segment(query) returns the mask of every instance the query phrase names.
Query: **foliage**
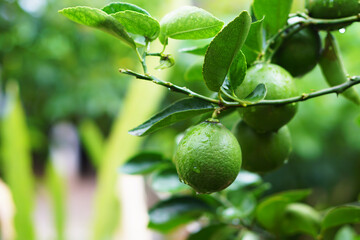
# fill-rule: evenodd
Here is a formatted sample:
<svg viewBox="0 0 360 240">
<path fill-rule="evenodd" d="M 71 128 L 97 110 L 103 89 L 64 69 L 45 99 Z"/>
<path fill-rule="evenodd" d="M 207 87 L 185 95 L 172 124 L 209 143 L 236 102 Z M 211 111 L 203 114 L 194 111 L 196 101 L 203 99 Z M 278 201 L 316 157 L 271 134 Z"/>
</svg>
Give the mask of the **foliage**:
<svg viewBox="0 0 360 240">
<path fill-rule="evenodd" d="M 359 205 L 344 203 L 358 201 L 358 157 L 360 153 L 359 138 L 358 109 L 344 101 L 325 94 L 342 95 L 358 104 L 359 98 L 355 85 L 359 83 L 358 75 L 357 47 L 359 42 L 359 18 L 350 14 L 346 18 L 326 19 L 311 18 L 302 11 L 296 14 L 302 20 L 286 25 L 293 1 L 253 0 L 250 13 L 232 10 L 233 19 L 224 21 L 209 12 L 211 3 L 199 1 L 198 7 L 183 7 L 166 14 L 159 13 L 159 1 L 138 1 L 131 3 L 112 3 L 102 7 L 66 7 L 58 12 L 75 22 L 101 30 L 116 37 L 108 37 L 99 32 L 91 33 L 54 15 L 54 9 L 64 8 L 60 3 L 51 2 L 41 18 L 25 13 L 20 5 L 5 1 L 0 6 L 7 14 L 0 13 L 1 44 L 0 57 L 1 76 L 5 83 L 14 78 L 20 82 L 20 93 L 29 126 L 31 145 L 21 152 L 14 144 L 16 135 L 26 134 L 27 130 L 22 123 L 5 121 L 9 115 L 2 111 L 2 153 L 0 173 L 11 187 L 14 195 L 27 194 L 29 200 L 19 212 L 28 224 L 17 224 L 17 231 L 27 235 L 26 239 L 32 239 L 32 227 L 27 217 L 32 211 L 33 182 L 30 165 L 32 148 L 36 161 L 46 161 L 48 148 L 47 131 L 56 122 L 63 119 L 74 122 L 79 128 L 83 145 L 98 174 L 93 239 L 110 238 L 117 221 L 117 201 L 113 192 L 118 172 L 116 168 L 128 159 L 127 163 L 120 167 L 120 172 L 144 175 L 152 188 L 167 196 L 149 210 L 149 228 L 168 233 L 192 221 L 198 221 L 201 225 L 200 231 L 189 234 L 188 239 L 293 239 L 304 237 L 330 239 L 357 239 L 356 225 L 359 221 Z M 236 109 L 250 109 L 266 105 L 276 108 L 285 104 L 293 104 L 315 98 L 302 104 L 297 115 L 289 124 L 293 142 L 293 151 L 288 164 L 262 176 L 241 170 L 233 184 L 223 191 L 209 195 L 195 195 L 190 187 L 180 182 L 174 164 L 169 159 L 173 153 L 175 136 L 189 127 L 212 116 L 220 119 L 229 129 L 239 118 Z M 302 95 L 281 99 L 267 99 L 271 91 L 266 83 L 260 82 L 251 87 L 243 97 L 236 93 L 245 89 L 244 81 L 250 67 L 263 62 L 269 62 L 284 43 L 299 31 L 312 27 L 323 37 L 322 30 L 336 30 L 351 23 L 344 35 L 333 32 L 326 37 L 326 45 L 319 63 L 324 77 L 320 76 L 319 67 L 295 82 Z M 64 217 L 61 212 L 65 188 L 52 166 L 47 168 L 47 182 L 52 194 L 59 240 L 64 227 Z M 163 110 L 144 122 L 145 118 L 157 108 L 165 92 L 139 81 L 123 81 L 135 77 L 171 89 L 162 103 Z M 148 70 L 150 58 L 159 60 L 161 72 L 156 77 Z M 11 168 L 12 159 L 24 152 L 26 163 L 22 168 Z M 7 177 L 19 170 L 27 173 L 21 175 L 27 181 L 12 181 Z M 136 140 L 127 136 L 126 131 L 131 128 L 130 133 L 145 138 Z M 161 51 L 151 53 L 155 48 L 158 40 L 163 44 Z M 175 43 L 180 45 L 180 53 L 171 52 Z M 136 68 L 136 60 L 142 68 L 143 74 Z M 307 190 L 293 190 L 313 188 L 312 194 Z M 114 44 L 118 39 L 125 44 Z M 119 65 L 121 74 L 115 73 Z M 339 49 L 332 34 L 339 42 Z M 116 115 L 114 126 L 110 127 Z"/>
</svg>

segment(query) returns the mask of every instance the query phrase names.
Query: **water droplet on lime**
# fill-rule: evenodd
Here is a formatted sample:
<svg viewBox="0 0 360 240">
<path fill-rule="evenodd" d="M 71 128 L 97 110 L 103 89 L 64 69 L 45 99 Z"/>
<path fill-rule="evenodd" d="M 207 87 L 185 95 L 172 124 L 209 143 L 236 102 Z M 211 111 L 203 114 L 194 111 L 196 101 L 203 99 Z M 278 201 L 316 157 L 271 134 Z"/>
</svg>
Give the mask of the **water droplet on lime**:
<svg viewBox="0 0 360 240">
<path fill-rule="evenodd" d="M 193 171 L 197 173 L 200 173 L 200 169 L 196 168 L 198 167 L 193 167 Z"/>
</svg>

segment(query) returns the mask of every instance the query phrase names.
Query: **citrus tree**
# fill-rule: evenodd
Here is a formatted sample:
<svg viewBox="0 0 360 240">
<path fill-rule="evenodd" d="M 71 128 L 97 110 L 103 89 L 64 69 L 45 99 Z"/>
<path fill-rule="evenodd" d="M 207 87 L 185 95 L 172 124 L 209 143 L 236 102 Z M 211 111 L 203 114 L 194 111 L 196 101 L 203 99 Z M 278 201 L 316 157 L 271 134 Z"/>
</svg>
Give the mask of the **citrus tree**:
<svg viewBox="0 0 360 240">
<path fill-rule="evenodd" d="M 158 130 L 187 119 L 196 118 L 198 122 L 176 140 L 177 147 L 171 160 L 163 157 L 169 153 L 141 152 L 131 158 L 120 168 L 123 173 L 147 175 L 153 190 L 172 193 L 149 210 L 149 228 L 165 233 L 192 221 L 199 220 L 201 224 L 199 231 L 190 234 L 187 239 L 298 239 L 305 236 L 311 239 L 360 239 L 352 225 L 360 222 L 360 207 L 358 203 L 336 206 L 320 211 L 301 201 L 311 193 L 309 189 L 293 190 L 262 197 L 269 186 L 260 176 L 281 167 L 287 161 L 292 148 L 290 132 L 287 125 L 296 115 L 299 102 L 329 94 L 340 94 L 355 104 L 360 105 L 360 98 L 353 86 L 360 83 L 360 76 L 348 76 L 342 60 L 340 50 L 332 31 L 342 29 L 360 20 L 360 4 L 358 0 L 310 0 L 306 2 L 307 11 L 290 14 L 292 0 L 254 0 L 249 11 L 243 11 L 226 24 L 206 10 L 192 6 L 182 7 L 167 14 L 159 21 L 144 9 L 132 4 L 123 2 L 112 3 L 100 9 L 81 6 L 62 9 L 60 13 L 75 22 L 99 29 L 116 37 L 131 48 L 137 55 L 143 72 L 120 68 L 120 73 L 164 87 L 174 92 L 183 94 L 184 98 L 171 104 L 142 124 L 130 130 L 130 134 L 137 136 L 146 136 Z M 163 80 L 149 73 L 147 63 L 149 57 L 159 57 L 159 69 L 171 68 L 177 61 L 167 51 L 167 46 L 172 44 L 173 39 L 184 40 L 211 39 L 208 44 L 179 50 L 183 53 L 202 56 L 202 62 L 186 72 L 185 78 L 202 78 L 210 94 L 203 94 L 203 90 L 195 90 Z M 316 91 L 301 93 L 296 86 L 294 78 L 308 74 L 318 64 L 329 87 Z M 232 131 L 222 125 L 221 120 L 230 114 L 237 114 L 238 118 L 233 124 Z M 155 53 L 150 46 L 158 39 L 163 46 L 161 51 Z"/>
</svg>

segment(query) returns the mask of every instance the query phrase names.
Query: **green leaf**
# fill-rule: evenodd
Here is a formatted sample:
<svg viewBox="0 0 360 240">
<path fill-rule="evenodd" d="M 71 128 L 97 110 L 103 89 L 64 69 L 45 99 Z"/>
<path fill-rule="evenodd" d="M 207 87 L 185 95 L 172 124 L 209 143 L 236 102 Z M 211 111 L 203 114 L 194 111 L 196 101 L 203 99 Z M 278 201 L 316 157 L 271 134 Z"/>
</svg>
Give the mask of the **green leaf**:
<svg viewBox="0 0 360 240">
<path fill-rule="evenodd" d="M 256 212 L 256 217 L 259 223 L 267 229 L 275 232 L 279 232 L 281 227 L 279 224 L 281 216 L 284 211 L 285 207 L 290 203 L 302 200 L 304 198 L 310 194 L 312 190 L 296 190 L 288 191 L 269 196 L 262 201 L 260 203 L 257 207 Z"/>
<path fill-rule="evenodd" d="M 257 21 L 252 23 L 246 40 L 241 50 L 243 50 L 242 51 L 246 57 L 247 64 L 250 65 L 255 61 L 256 61 L 258 57 L 262 54 L 264 38 L 263 40 L 263 19 Z"/>
<path fill-rule="evenodd" d="M 66 181 L 65 177 L 56 170 L 52 161 L 49 161 L 46 166 L 45 177 L 45 184 L 49 193 L 49 198 L 50 196 L 53 211 L 52 213 L 54 221 L 54 227 L 55 225 L 57 239 L 62 240 L 60 239 L 65 239 L 66 214 L 66 196 L 67 198 L 66 189 L 67 191 Z"/>
<path fill-rule="evenodd" d="M 105 140 L 103 135 L 100 129 L 93 120 L 84 120 L 84 121 L 80 123 L 78 131 L 79 131 L 80 136 L 82 144 L 85 150 L 89 157 L 91 162 L 95 168 L 98 168 L 101 163 L 101 162 L 103 155 L 103 151 L 105 144 Z"/>
<path fill-rule="evenodd" d="M 256 87 L 244 100 L 248 101 L 249 102 L 254 103 L 258 102 L 262 100 L 266 97 L 267 90 L 265 84 L 261 83 L 256 86 Z"/>
<path fill-rule="evenodd" d="M 255 15 L 257 19 L 261 19 L 265 16 L 264 22 L 264 26 L 266 31 L 267 38 L 268 38 L 277 33 L 279 29 L 285 26 L 287 22 L 288 16 L 291 10 L 292 0 L 254 0 L 253 9 Z"/>
<path fill-rule="evenodd" d="M 179 52 L 193 54 L 193 55 L 197 55 L 204 56 L 205 55 L 208 48 L 209 44 L 206 45 L 201 47 L 192 47 L 180 49 Z"/>
<path fill-rule="evenodd" d="M 213 240 L 213 236 L 222 229 L 226 227 L 228 225 L 224 224 L 213 224 L 215 225 L 210 225 L 205 227 L 201 229 L 197 232 L 190 234 L 187 240 Z"/>
<path fill-rule="evenodd" d="M 187 81 L 192 82 L 199 81 L 203 81 L 202 71 L 202 67 L 203 63 L 202 61 L 198 61 L 191 65 L 189 67 L 185 72 L 184 79 Z"/>
<path fill-rule="evenodd" d="M 145 14 L 133 11 L 125 10 L 127 11 L 120 11 L 110 15 L 112 16 L 117 20 L 125 27 L 126 31 L 131 33 L 140 35 L 145 37 L 152 41 L 158 37 L 160 30 L 160 25 L 158 21 L 150 16 Z"/>
<path fill-rule="evenodd" d="M 246 58 L 242 51 L 239 51 L 235 57 L 230 67 L 229 77 L 229 81 L 233 90 L 236 91 L 236 89 L 240 86 L 244 79 L 246 74 L 247 67 Z"/>
<path fill-rule="evenodd" d="M 263 238 L 261 236 L 254 232 L 249 231 L 245 229 L 244 229 L 241 234 L 240 238 L 237 240 L 262 240 Z"/>
<path fill-rule="evenodd" d="M 160 202 L 150 209 L 149 214 L 150 219 L 148 227 L 162 232 L 168 232 L 173 229 L 183 224 L 193 221 L 197 219 L 205 212 L 211 212 L 212 210 L 209 205 L 200 199 L 188 196 L 184 196 L 182 197 L 176 197 Z"/>
<path fill-rule="evenodd" d="M 301 203 L 292 203 L 287 205 L 284 211 L 281 221 L 282 233 L 288 235 L 293 235 L 301 233 L 307 234 L 315 238 L 318 234 L 320 230 L 320 214 L 314 209 L 308 205 Z"/>
<path fill-rule="evenodd" d="M 221 87 L 222 88 L 228 93 L 231 95 L 235 96 L 234 90 L 231 85 L 230 82 L 229 78 L 227 77 L 225 77 L 225 79 Z M 217 93 L 213 93 L 216 95 L 217 97 Z"/>
<path fill-rule="evenodd" d="M 251 213 L 252 214 L 256 207 L 257 202 L 255 197 L 253 193 L 249 191 L 243 190 L 240 190 L 236 191 L 232 191 L 228 192 L 227 197 L 228 201 L 232 203 L 233 207 L 226 208 L 224 212 L 223 211 L 223 216 L 228 219 L 231 220 L 248 217 Z"/>
<path fill-rule="evenodd" d="M 187 239 L 188 240 L 225 240 L 234 239 L 235 236 L 238 231 L 236 228 L 229 225 L 223 224 L 213 224 L 215 225 L 210 225 L 203 228 L 197 232 L 190 235 Z"/>
<path fill-rule="evenodd" d="M 250 27 L 251 21 L 250 15 L 244 10 L 240 15 L 222 29 L 212 41 L 210 44 L 206 53 L 203 68 L 203 74 L 205 82 L 208 88 L 213 91 L 218 92 L 223 83 L 233 61 L 238 52 L 241 48 L 246 39 Z"/>
<path fill-rule="evenodd" d="M 220 20 L 208 12 L 200 8 L 192 6 L 185 6 L 169 13 L 160 21 L 161 29 L 159 38 L 162 44 L 167 44 L 167 38 L 180 39 L 203 39 L 210 38 L 216 35 L 221 29 L 224 23 Z"/>
<path fill-rule="evenodd" d="M 345 225 L 347 226 L 342 227 L 336 234 L 334 240 L 355 240 L 357 235 L 355 231 L 352 227 Z"/>
<path fill-rule="evenodd" d="M 158 153 L 147 152 L 143 152 L 132 157 L 125 163 L 124 163 L 120 169 L 121 172 L 128 174 L 146 174 L 165 166 L 165 165 L 169 163 L 165 160 L 164 160 L 162 155 Z"/>
<path fill-rule="evenodd" d="M 225 191 L 238 191 L 238 190 L 249 186 L 253 186 L 258 185 L 262 183 L 262 178 L 257 174 L 243 170 L 241 170 L 234 182 L 227 188 L 226 187 Z"/>
<path fill-rule="evenodd" d="M 99 9 L 87 7 L 77 6 L 79 7 L 71 7 L 60 10 L 59 12 L 66 17 L 73 21 L 81 24 L 99 29 L 108 33 L 122 40 L 130 46 L 135 48 L 136 46 L 134 41 L 125 30 L 124 26 L 123 26 L 114 18 L 103 11 Z"/>
<path fill-rule="evenodd" d="M 175 123 L 186 119 L 191 118 L 204 113 L 209 112 L 214 110 L 214 106 L 210 103 L 196 98 L 189 98 L 180 100 L 169 106 L 145 122 L 139 126 L 129 131 L 130 134 L 136 136 L 144 136 L 164 127 L 166 127 Z"/>
<path fill-rule="evenodd" d="M 13 225 L 17 235 L 17 239 L 24 239 L 31 240 L 36 239 L 35 235 L 33 214 L 35 203 L 35 179 L 32 170 L 32 159 L 28 128 L 26 122 L 26 116 L 19 97 L 18 90 L 19 87 L 16 82 L 9 81 L 6 87 L 6 96 L 7 100 L 5 104 L 2 118 L 0 124 L 0 141 L 1 167 L 2 177 L 10 189 L 16 211 L 15 213 Z"/>
<path fill-rule="evenodd" d="M 332 227 L 339 226 L 345 224 L 356 223 L 360 223 L 360 206 L 357 206 L 349 205 L 347 206 L 342 206 L 336 207 L 330 210 L 324 217 L 322 223 L 322 230 L 324 230 Z"/>
<path fill-rule="evenodd" d="M 122 2 L 115 2 L 107 5 L 102 8 L 102 11 L 106 12 L 108 14 L 113 14 L 119 12 L 128 10 L 136 12 L 150 16 L 150 14 L 145 10 L 133 4 Z"/>
<path fill-rule="evenodd" d="M 173 166 L 169 166 L 169 167 L 162 169 L 157 172 L 155 172 L 153 176 L 151 178 L 151 185 L 153 189 L 154 190 L 160 192 L 167 192 L 174 193 L 179 192 L 185 190 L 189 190 L 190 188 L 189 186 L 181 182 L 180 181 L 175 167 Z"/>
</svg>

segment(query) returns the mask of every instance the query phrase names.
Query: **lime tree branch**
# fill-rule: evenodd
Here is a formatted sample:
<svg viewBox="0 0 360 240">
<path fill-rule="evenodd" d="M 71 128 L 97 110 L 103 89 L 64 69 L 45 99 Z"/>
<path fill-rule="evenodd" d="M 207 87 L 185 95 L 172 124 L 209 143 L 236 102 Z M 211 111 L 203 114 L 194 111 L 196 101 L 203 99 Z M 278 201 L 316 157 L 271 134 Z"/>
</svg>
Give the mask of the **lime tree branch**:
<svg viewBox="0 0 360 240">
<path fill-rule="evenodd" d="M 329 88 L 324 89 L 310 93 L 304 93 L 299 96 L 285 99 L 269 100 L 264 100 L 254 103 L 246 102 L 242 100 L 232 97 L 232 100 L 237 100 L 233 102 L 224 101 L 212 98 L 196 93 L 185 87 L 181 87 L 169 82 L 164 81 L 157 78 L 153 76 L 140 74 L 132 71 L 124 69 L 119 69 L 120 73 L 126 74 L 142 80 L 150 81 L 156 84 L 167 88 L 172 91 L 184 94 L 190 97 L 193 97 L 201 99 L 217 105 L 223 109 L 247 107 L 266 105 L 281 105 L 294 103 L 308 100 L 313 98 L 318 97 L 325 95 L 334 93 L 336 94 L 340 94 L 349 88 L 355 85 L 360 84 L 360 76 L 349 77 L 349 81 L 342 84 Z"/>
<path fill-rule="evenodd" d="M 314 98 L 329 94 L 336 93 L 337 95 L 340 94 L 349 88 L 355 85 L 360 84 L 360 76 L 354 76 L 356 77 L 351 77 L 348 81 L 342 84 L 329 88 L 310 93 L 303 93 L 302 95 L 295 97 L 285 99 L 269 100 L 263 100 L 256 103 L 248 104 L 247 107 L 255 106 L 268 105 L 281 105 L 299 102 L 308 100 Z M 229 102 L 231 103 L 224 104 L 227 108 L 234 107 L 244 107 L 243 103 L 237 103 Z"/>
<path fill-rule="evenodd" d="M 154 83 L 165 87 L 172 91 L 181 93 L 190 96 L 188 97 L 193 97 L 201 99 L 215 104 L 220 105 L 220 104 L 219 100 L 208 97 L 205 96 L 192 91 L 189 89 L 185 87 L 181 87 L 169 82 L 164 81 L 157 78 L 153 76 L 148 75 L 144 75 L 134 72 L 130 70 L 120 69 L 120 73 L 126 74 L 137 78 L 143 80 L 151 81 Z"/>
</svg>

